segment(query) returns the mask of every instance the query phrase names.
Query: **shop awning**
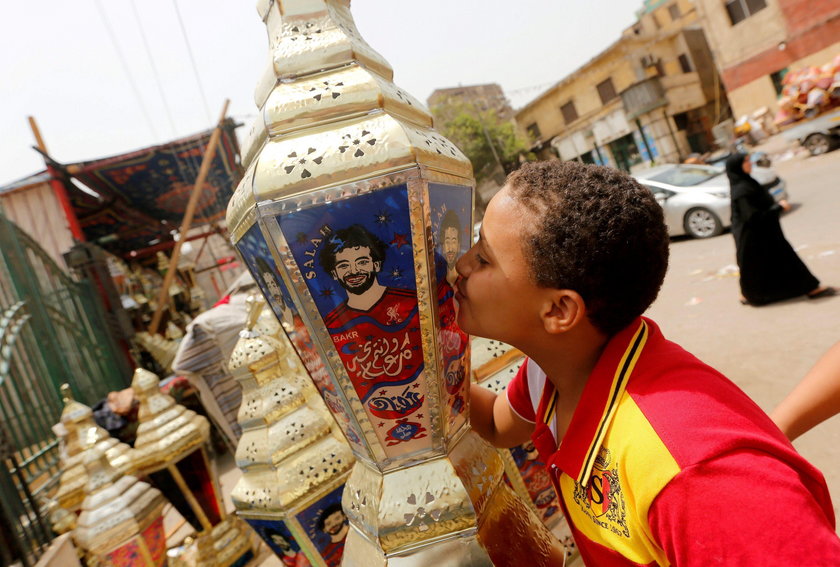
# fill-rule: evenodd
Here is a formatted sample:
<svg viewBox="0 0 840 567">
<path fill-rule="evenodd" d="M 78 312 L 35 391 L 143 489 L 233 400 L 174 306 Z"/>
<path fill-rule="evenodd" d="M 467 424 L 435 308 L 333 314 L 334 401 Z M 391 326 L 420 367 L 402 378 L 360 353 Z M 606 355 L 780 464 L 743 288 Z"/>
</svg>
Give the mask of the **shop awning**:
<svg viewBox="0 0 840 567">
<path fill-rule="evenodd" d="M 85 191 L 72 182 L 66 184 L 72 205 L 87 240 L 98 244 L 113 254 L 129 259 L 136 252 L 173 239 L 171 232 L 179 228 L 212 131 L 208 130 L 192 136 L 124 154 L 72 164 L 59 164 L 60 169 L 97 195 Z M 234 130 L 237 125 L 232 119 L 227 119 L 224 124 L 219 146 L 212 162 L 193 222 L 194 227 L 223 220 L 228 202 L 241 176 L 239 152 Z"/>
</svg>

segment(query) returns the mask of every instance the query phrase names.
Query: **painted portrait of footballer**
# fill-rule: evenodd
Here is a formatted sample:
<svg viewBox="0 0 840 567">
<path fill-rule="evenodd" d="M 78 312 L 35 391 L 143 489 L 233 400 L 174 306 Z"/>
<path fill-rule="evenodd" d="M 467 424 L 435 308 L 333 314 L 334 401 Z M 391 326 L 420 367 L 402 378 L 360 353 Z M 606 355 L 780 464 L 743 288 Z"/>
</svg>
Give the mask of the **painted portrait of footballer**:
<svg viewBox="0 0 840 567">
<path fill-rule="evenodd" d="M 406 185 L 398 185 L 346 200 L 313 207 L 283 216 L 280 222 L 284 234 L 348 377 L 364 407 L 376 434 L 389 456 L 396 456 L 424 448 L 429 441 L 429 413 L 425 407 L 427 395 L 416 288 L 412 239 L 408 215 L 408 201 Z"/>
</svg>

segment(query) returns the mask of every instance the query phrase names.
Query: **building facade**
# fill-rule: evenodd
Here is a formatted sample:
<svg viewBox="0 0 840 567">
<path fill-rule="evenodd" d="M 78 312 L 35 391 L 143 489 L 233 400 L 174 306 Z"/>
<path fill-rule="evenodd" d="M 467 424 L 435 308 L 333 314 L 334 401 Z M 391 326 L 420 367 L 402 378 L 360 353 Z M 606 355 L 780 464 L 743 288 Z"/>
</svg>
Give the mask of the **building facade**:
<svg viewBox="0 0 840 567">
<path fill-rule="evenodd" d="M 763 106 L 774 112 L 778 109 L 776 101 L 781 90 L 781 80 L 787 72 L 827 63 L 840 53 L 840 0 L 696 0 L 698 11 L 736 118 L 751 114 Z"/>
<path fill-rule="evenodd" d="M 436 89 L 427 99 L 427 104 L 434 117 L 436 122 L 445 121 L 450 117 L 445 116 L 446 110 L 444 103 L 452 101 L 464 103 L 465 107 L 476 114 L 486 111 L 494 111 L 501 120 L 509 120 L 513 118 L 514 112 L 500 85 L 496 83 L 485 84 Z"/>
<path fill-rule="evenodd" d="M 729 113 L 729 108 L 693 2 L 686 0 L 648 0 L 638 14 L 638 20 L 613 44 L 516 113 L 519 128 L 530 138 L 540 158 L 556 158 L 608 165 L 630 171 L 658 162 L 677 162 L 690 153 L 710 151 L 713 143 L 711 128 Z"/>
</svg>

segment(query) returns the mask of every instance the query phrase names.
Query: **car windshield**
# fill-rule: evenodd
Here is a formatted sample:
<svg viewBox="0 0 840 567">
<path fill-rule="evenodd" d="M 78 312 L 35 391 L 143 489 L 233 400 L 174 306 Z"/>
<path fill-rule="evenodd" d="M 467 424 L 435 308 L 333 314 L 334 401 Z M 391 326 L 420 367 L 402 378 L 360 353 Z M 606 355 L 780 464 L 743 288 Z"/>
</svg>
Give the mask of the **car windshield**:
<svg viewBox="0 0 840 567">
<path fill-rule="evenodd" d="M 690 166 L 680 165 L 664 171 L 655 176 L 650 178 L 651 180 L 681 187 L 688 187 L 697 185 L 723 173 L 723 168 L 697 165 Z"/>
</svg>

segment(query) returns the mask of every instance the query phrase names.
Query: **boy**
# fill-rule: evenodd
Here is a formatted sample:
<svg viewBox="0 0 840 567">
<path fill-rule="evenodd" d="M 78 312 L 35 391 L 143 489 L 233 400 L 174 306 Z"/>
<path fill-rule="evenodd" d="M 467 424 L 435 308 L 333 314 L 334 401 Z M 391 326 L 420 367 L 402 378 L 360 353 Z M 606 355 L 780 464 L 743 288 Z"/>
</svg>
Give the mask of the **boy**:
<svg viewBox="0 0 840 567">
<path fill-rule="evenodd" d="M 483 218 L 479 242 L 458 261 L 458 322 L 465 332 L 503 341 L 523 351 L 529 357 L 502 397 L 477 387 L 471 390 L 473 428 L 497 447 L 512 447 L 531 438 L 547 467 L 585 563 L 594 567 L 653 565 L 702 566 L 840 565 L 840 540 L 835 533 L 833 510 L 823 476 L 800 456 L 769 419 L 748 397 L 727 379 L 663 337 L 655 323 L 641 316 L 657 295 L 667 267 L 668 237 L 662 213 L 651 193 L 622 172 L 608 168 L 553 161 L 522 166 L 491 201 Z"/>
</svg>

